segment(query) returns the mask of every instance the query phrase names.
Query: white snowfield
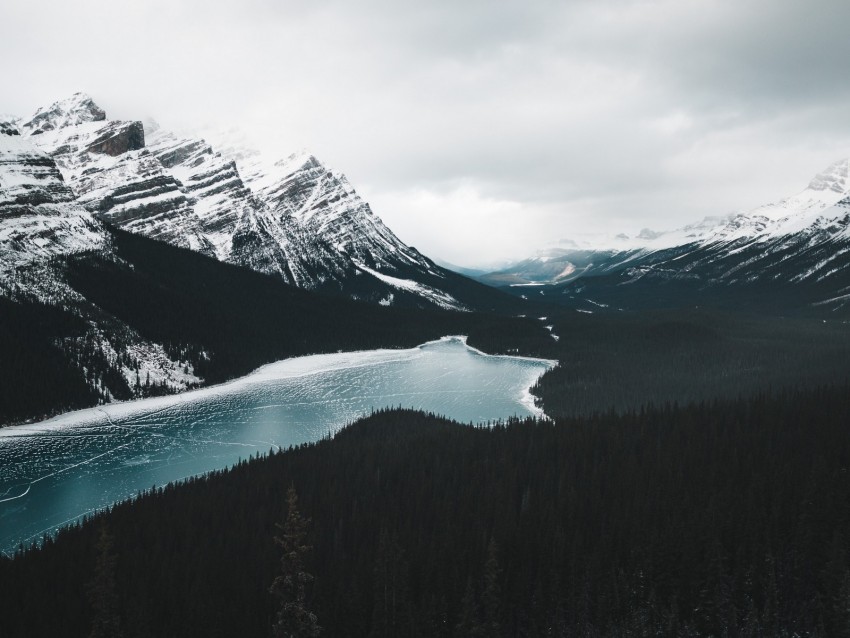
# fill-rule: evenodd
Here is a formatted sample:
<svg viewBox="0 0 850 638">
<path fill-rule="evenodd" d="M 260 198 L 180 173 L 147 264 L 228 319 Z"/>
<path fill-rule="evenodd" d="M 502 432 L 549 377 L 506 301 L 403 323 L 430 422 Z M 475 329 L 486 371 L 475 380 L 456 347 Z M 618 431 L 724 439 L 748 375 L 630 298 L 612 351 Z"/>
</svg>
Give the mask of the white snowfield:
<svg viewBox="0 0 850 638">
<path fill-rule="evenodd" d="M 402 279 L 385 274 L 370 268 L 360 263 L 355 262 L 356 266 L 363 271 L 395 288 L 416 294 L 432 301 L 437 305 L 447 309 L 464 311 L 468 310 L 460 302 L 450 295 L 434 288 L 411 280 Z"/>
</svg>

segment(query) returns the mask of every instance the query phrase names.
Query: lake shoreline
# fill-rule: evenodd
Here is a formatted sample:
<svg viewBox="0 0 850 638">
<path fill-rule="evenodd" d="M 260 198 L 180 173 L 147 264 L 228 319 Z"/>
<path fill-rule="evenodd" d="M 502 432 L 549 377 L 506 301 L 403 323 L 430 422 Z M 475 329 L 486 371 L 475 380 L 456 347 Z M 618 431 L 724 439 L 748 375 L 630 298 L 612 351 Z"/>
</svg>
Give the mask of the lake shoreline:
<svg viewBox="0 0 850 638">
<path fill-rule="evenodd" d="M 456 335 L 430 341 L 413 348 L 345 352 L 290 358 L 262 366 L 250 374 L 221 384 L 180 394 L 111 404 L 70 412 L 38 423 L 13 426 L 0 431 L 0 522 L 0 546 L 5 552 L 22 541 L 28 542 L 143 490 L 229 467 L 249 455 L 316 441 L 377 410 L 395 407 L 439 414 L 458 423 L 471 423 L 483 426 L 516 417 L 546 418 L 528 390 L 556 362 L 537 358 L 487 354 L 469 346 L 465 337 Z"/>
<path fill-rule="evenodd" d="M 246 375 L 234 379 L 173 394 L 122 401 L 118 401 L 61 413 L 39 421 L 6 425 L 0 428 L 0 439 L 21 436 L 26 436 L 59 428 L 83 425 L 88 421 L 103 417 L 112 418 L 125 418 L 137 412 L 166 408 L 235 389 L 248 384 L 266 380 L 290 378 L 389 362 L 411 358 L 427 346 L 459 340 L 470 351 L 480 356 L 491 358 L 502 358 L 529 361 L 547 365 L 551 368 L 558 364 L 557 360 L 518 355 L 490 354 L 467 344 L 467 335 L 448 335 L 437 339 L 425 342 L 412 348 L 389 348 L 314 354 L 288 358 L 262 365 Z M 529 386 L 525 391 L 520 402 L 539 418 L 548 418 L 536 403 Z M 295 368 L 291 373 L 286 374 L 289 367 Z M 353 356 L 359 361 L 346 361 Z M 324 363 L 316 368 L 309 365 Z"/>
</svg>

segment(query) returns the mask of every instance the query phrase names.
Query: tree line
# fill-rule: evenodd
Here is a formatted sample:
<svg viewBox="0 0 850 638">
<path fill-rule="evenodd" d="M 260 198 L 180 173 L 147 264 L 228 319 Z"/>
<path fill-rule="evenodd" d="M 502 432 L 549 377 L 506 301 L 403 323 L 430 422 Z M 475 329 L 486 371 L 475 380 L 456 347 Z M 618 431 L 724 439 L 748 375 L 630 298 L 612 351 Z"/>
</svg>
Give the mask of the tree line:
<svg viewBox="0 0 850 638">
<path fill-rule="evenodd" d="M 116 597 L 124 636 L 270 636 L 280 607 L 269 591 L 281 573 L 280 530 L 275 524 L 287 520 L 290 487 L 296 488 L 309 552 L 303 555 L 303 603 L 327 636 L 850 636 L 850 436 L 850 387 L 839 386 L 778 392 L 742 399 L 662 406 L 549 421 L 522 420 L 477 429 L 418 412 L 385 410 L 357 422 L 330 439 L 248 460 L 229 470 L 152 491 L 0 563 L 0 636 L 87 635 L 96 615 L 82 585 L 93 580 L 98 561 L 98 528 L 105 521 L 114 539 Z"/>
<path fill-rule="evenodd" d="M 829 383 L 850 381 L 847 363 L 850 358 L 850 333 L 845 322 L 727 312 L 701 308 L 680 308 L 668 310 L 592 315 L 564 311 L 550 314 L 546 321 L 560 338 L 548 351 L 548 356 L 558 360 L 560 365 L 542 377 L 533 389 L 548 415 L 576 416 L 614 409 L 618 411 L 634 410 L 645 404 L 687 403 L 713 400 L 717 398 L 733 399 L 785 387 L 814 387 Z"/>
</svg>

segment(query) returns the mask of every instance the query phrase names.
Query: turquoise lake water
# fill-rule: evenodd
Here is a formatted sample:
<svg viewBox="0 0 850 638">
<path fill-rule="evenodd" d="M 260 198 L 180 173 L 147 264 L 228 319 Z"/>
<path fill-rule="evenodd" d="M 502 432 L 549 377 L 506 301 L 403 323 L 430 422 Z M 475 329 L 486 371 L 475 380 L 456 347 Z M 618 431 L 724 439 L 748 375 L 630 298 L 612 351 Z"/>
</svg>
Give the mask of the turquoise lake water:
<svg viewBox="0 0 850 638">
<path fill-rule="evenodd" d="M 462 338 L 453 337 L 407 350 L 386 350 L 311 356 L 273 363 L 238 381 L 175 396 L 111 405 L 71 413 L 37 424 L 0 429 L 0 550 L 7 553 L 89 513 L 129 497 L 142 490 L 228 466 L 255 453 L 317 440 L 375 409 L 391 406 L 428 410 L 463 422 L 484 423 L 513 416 L 540 415 L 527 390 L 554 362 L 526 358 L 485 355 L 467 346 Z"/>
</svg>

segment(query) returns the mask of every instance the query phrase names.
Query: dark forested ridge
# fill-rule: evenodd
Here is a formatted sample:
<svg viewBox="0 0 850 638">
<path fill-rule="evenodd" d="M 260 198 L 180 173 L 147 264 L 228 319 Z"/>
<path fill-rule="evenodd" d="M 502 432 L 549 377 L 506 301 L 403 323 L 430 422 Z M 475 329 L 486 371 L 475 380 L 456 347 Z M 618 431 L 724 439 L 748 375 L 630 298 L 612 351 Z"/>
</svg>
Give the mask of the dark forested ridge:
<svg viewBox="0 0 850 638">
<path fill-rule="evenodd" d="M 502 339 L 502 347 L 520 347 L 524 338 L 542 342 L 543 332 L 529 320 L 486 315 L 406 308 L 387 308 L 336 297 L 320 295 L 283 284 L 276 278 L 213 260 L 193 252 L 113 229 L 115 253 L 124 263 L 94 253 L 70 260 L 69 282 L 88 299 L 152 340 L 184 350 L 203 346 L 209 356 L 194 355 L 190 360 L 209 384 L 245 373 L 262 363 L 290 356 L 391 346 L 408 347 L 449 334 L 487 332 L 491 323 L 506 324 L 504 334 L 515 331 L 514 345 Z"/>
<path fill-rule="evenodd" d="M 106 369 L 96 352 L 85 343 L 85 327 L 82 320 L 57 308 L 25 301 L 16 302 L 0 297 L 0 423 L 28 416 L 85 407 L 98 401 L 101 397 L 86 381 L 85 376 L 73 365 L 74 361 L 85 362 L 93 372 L 99 368 Z M 56 346 L 57 342 L 64 344 L 62 348 Z"/>
<path fill-rule="evenodd" d="M 381 412 L 349 427 L 335 437 L 148 494 L 15 559 L 0 561 L 0 636 L 86 636 L 94 616 L 83 585 L 93 579 L 103 523 L 113 538 L 118 604 L 124 636 L 270 636 L 275 609 L 268 590 L 280 562 L 273 540 L 276 522 L 285 520 L 285 493 L 291 484 L 298 490 L 300 511 L 311 519 L 310 540 L 314 548 L 307 565 L 315 580 L 308 599 L 326 636 L 816 636 L 847 636 L 850 628 L 850 471 L 850 387 L 838 387 L 573 420 L 515 422 L 489 429 L 460 426 L 435 417 L 404 411 Z"/>
<path fill-rule="evenodd" d="M 725 312 L 701 308 L 683 308 L 674 310 L 593 315 L 570 312 L 552 312 L 545 321 L 561 339 L 549 345 L 548 356 L 559 361 L 560 365 L 544 375 L 533 389 L 548 415 L 574 416 L 609 410 L 626 411 L 651 403 L 688 403 L 723 398 L 735 398 L 786 387 L 809 387 L 850 380 L 850 325 L 843 321 L 800 318 Z"/>
<path fill-rule="evenodd" d="M 75 255 L 52 268 L 91 304 L 81 309 L 63 300 L 51 306 L 23 298 L 0 301 L 0 425 L 96 404 L 108 393 L 119 400 L 169 391 L 125 378 L 120 370 L 135 367 L 133 359 L 120 359 L 93 336 L 86 320 L 92 320 L 109 330 L 113 343 L 135 338 L 130 332 L 161 345 L 174 360 L 184 362 L 209 384 L 246 374 L 263 363 L 305 354 L 386 347 L 410 347 L 450 334 L 466 334 L 473 345 L 491 352 L 541 351 L 550 340 L 541 326 L 532 319 L 486 314 L 385 307 L 337 297 L 315 294 L 283 284 L 280 280 L 146 238 L 113 229 L 111 251 Z"/>
</svg>

